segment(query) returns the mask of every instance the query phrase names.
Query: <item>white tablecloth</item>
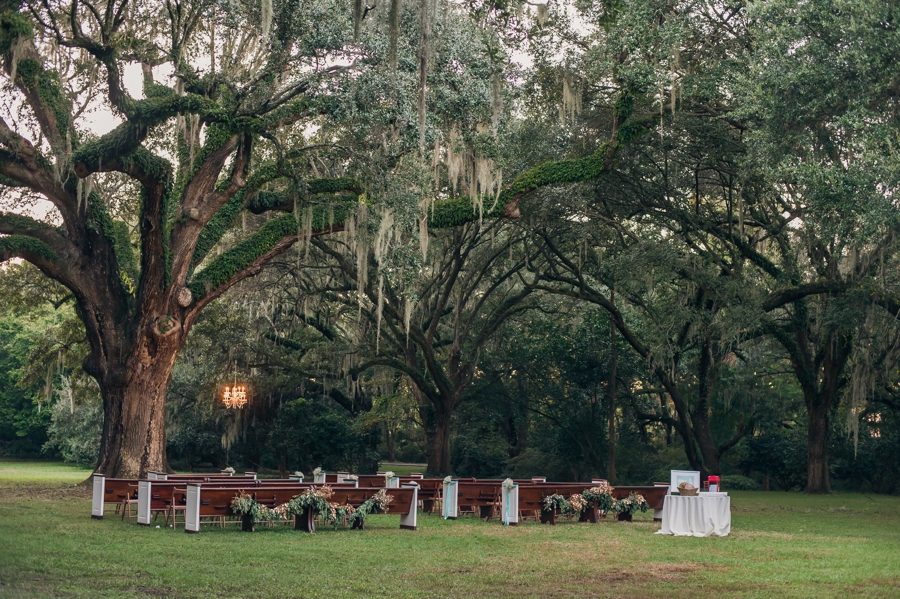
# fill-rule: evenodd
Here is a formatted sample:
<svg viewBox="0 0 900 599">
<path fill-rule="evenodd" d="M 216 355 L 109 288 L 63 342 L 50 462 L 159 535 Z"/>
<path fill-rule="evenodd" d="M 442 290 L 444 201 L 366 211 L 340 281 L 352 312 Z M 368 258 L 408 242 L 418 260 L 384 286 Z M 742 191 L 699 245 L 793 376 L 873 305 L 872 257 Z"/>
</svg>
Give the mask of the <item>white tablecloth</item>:
<svg viewBox="0 0 900 599">
<path fill-rule="evenodd" d="M 706 537 L 714 535 L 725 536 L 729 534 L 731 526 L 730 497 L 725 494 L 704 494 L 700 496 L 689 497 L 685 496 L 666 495 L 662 512 L 662 528 L 655 534 L 666 534 L 678 536 L 685 536 Z"/>
</svg>

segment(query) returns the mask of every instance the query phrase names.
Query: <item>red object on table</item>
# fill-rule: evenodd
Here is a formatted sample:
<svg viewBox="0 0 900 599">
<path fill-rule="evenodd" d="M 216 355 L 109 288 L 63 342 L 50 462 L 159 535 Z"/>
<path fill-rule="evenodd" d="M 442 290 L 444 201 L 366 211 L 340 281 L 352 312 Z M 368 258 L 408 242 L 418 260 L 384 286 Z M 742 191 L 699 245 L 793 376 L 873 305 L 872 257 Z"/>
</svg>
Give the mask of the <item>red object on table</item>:
<svg viewBox="0 0 900 599">
<path fill-rule="evenodd" d="M 720 476 L 714 475 L 710 475 L 705 483 L 706 487 L 708 491 L 714 484 L 717 491 L 721 491 Z"/>
</svg>

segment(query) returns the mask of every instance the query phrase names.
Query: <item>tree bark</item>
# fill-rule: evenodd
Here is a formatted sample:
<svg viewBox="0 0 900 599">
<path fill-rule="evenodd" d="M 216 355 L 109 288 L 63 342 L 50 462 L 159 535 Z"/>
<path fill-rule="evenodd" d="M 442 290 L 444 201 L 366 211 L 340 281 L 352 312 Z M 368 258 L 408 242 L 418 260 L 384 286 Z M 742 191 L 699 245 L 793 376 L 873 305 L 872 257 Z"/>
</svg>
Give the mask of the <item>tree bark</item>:
<svg viewBox="0 0 900 599">
<path fill-rule="evenodd" d="M 395 434 L 391 429 L 391 425 L 385 425 L 385 435 L 386 447 L 388 454 L 389 461 L 394 462 L 395 460 Z"/>
<path fill-rule="evenodd" d="M 703 467 L 701 473 L 704 479 L 711 475 L 716 475 L 720 473 L 719 454 L 718 448 L 712 438 L 709 423 L 709 398 L 712 393 L 712 386 L 711 381 L 715 376 L 715 366 L 713 362 L 712 348 L 708 339 L 701 344 L 698 369 L 698 401 L 691 419 L 695 438 L 703 461 Z"/>
<path fill-rule="evenodd" d="M 165 400 L 173 366 L 183 343 L 181 336 L 177 339 L 160 341 L 149 337 L 138 340 L 123 361 L 101 364 L 101 375 L 97 377 L 104 404 L 103 434 L 96 472 L 115 478 L 144 478 L 149 470 L 166 471 Z"/>
<path fill-rule="evenodd" d="M 444 476 L 450 474 L 451 469 L 450 460 L 450 433 L 451 413 L 444 411 L 440 411 L 426 408 L 430 413 L 425 425 L 425 433 L 428 450 L 427 465 L 427 475 L 432 476 Z"/>
<path fill-rule="evenodd" d="M 808 417 L 808 478 L 806 492 L 815 494 L 831 492 L 828 462 L 828 433 L 829 429 L 828 408 L 829 403 L 818 401 L 810 404 L 807 411 Z"/>
</svg>

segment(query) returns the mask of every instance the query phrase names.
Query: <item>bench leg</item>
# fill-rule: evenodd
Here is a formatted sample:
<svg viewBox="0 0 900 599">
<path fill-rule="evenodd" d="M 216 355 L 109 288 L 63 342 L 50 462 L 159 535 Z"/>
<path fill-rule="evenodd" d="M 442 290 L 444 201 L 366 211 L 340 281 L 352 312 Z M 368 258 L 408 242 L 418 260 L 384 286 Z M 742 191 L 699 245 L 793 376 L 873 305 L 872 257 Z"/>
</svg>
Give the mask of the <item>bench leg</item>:
<svg viewBox="0 0 900 599">
<path fill-rule="evenodd" d="M 312 533 L 316 533 L 314 514 L 310 508 L 306 508 L 303 514 L 294 516 L 294 529 Z"/>
</svg>

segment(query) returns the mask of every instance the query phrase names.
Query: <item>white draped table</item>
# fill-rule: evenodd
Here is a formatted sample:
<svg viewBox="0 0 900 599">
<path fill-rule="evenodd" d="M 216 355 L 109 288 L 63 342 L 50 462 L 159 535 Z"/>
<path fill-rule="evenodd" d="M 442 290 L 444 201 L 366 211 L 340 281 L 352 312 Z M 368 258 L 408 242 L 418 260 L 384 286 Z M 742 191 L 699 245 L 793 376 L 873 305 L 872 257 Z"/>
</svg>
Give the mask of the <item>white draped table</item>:
<svg viewBox="0 0 900 599">
<path fill-rule="evenodd" d="M 656 534 L 703 537 L 714 536 L 725 536 L 729 534 L 731 526 L 730 497 L 725 493 L 702 493 L 698 496 L 686 496 L 666 495 L 662 512 L 662 527 Z"/>
</svg>

